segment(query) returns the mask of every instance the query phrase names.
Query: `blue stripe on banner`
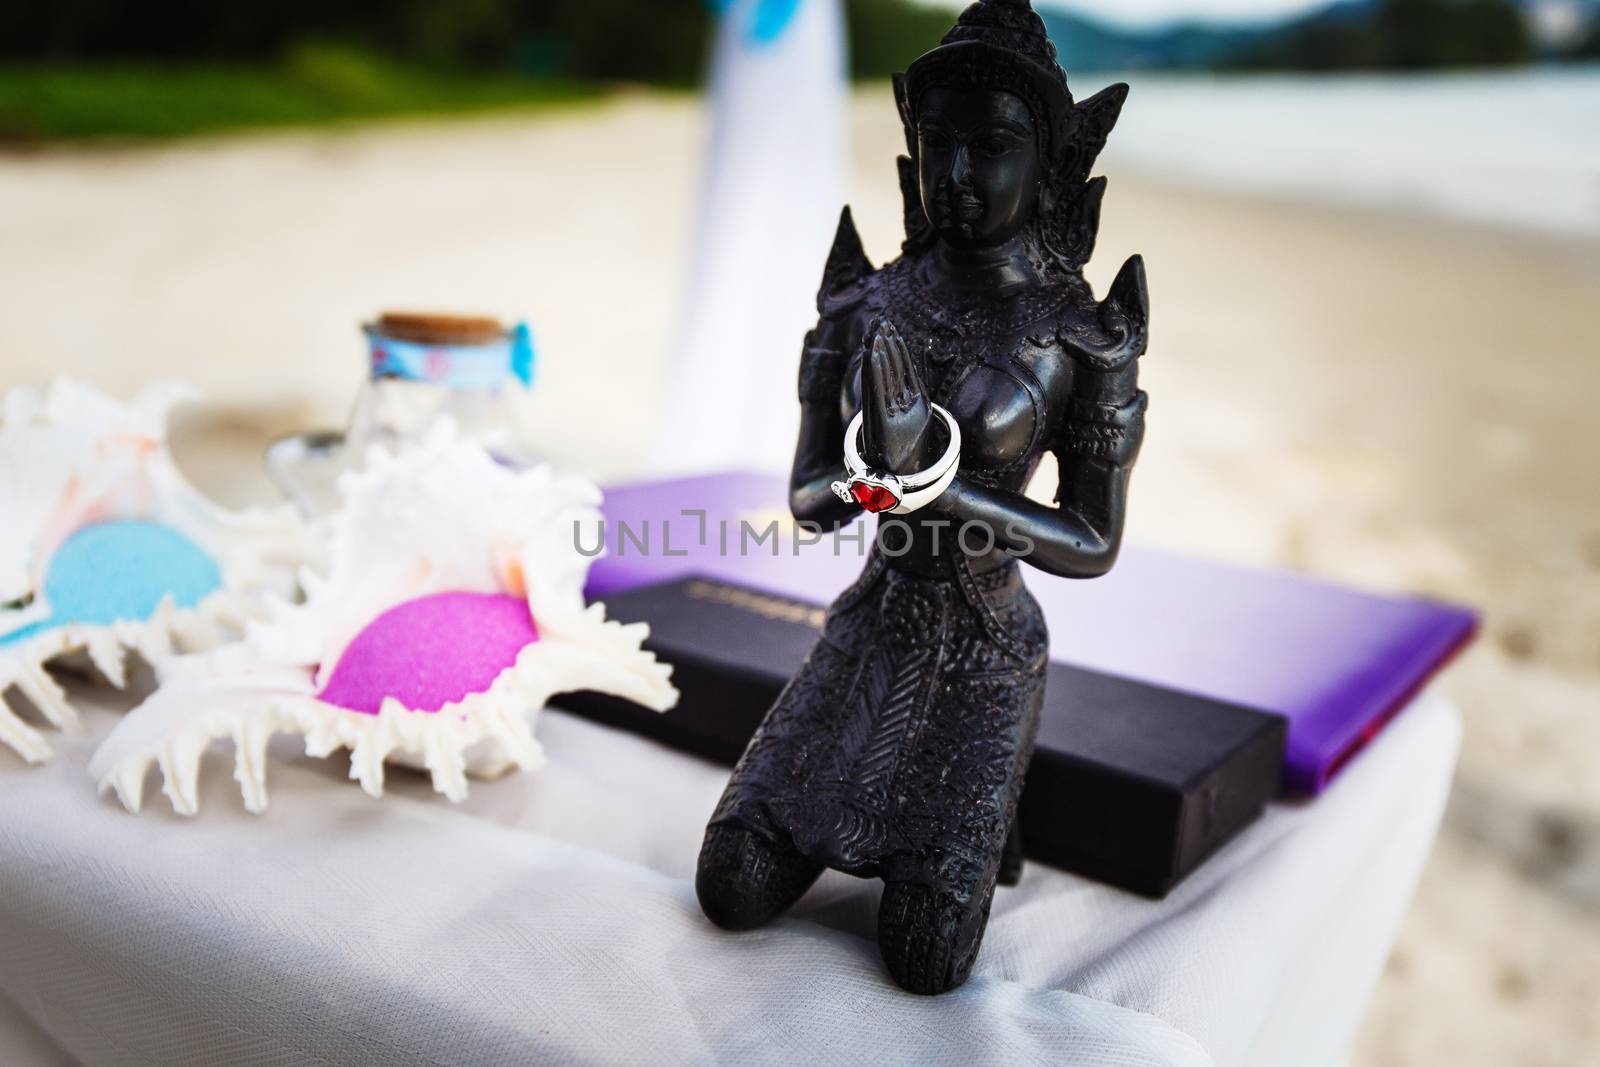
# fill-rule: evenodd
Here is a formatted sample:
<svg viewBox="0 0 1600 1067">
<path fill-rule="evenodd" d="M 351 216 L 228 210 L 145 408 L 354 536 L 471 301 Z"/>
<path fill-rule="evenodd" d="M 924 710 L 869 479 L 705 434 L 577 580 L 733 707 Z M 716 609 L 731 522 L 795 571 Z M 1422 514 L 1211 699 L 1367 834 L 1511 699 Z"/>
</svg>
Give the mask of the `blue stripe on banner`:
<svg viewBox="0 0 1600 1067">
<path fill-rule="evenodd" d="M 755 0 L 750 19 L 745 31 L 747 39 L 752 43 L 759 45 L 771 44 L 780 38 L 793 21 L 803 0 Z M 708 8 L 719 17 L 727 14 L 740 0 L 706 0 Z"/>
<path fill-rule="evenodd" d="M 800 6 L 801 0 L 759 0 L 757 7 L 748 32 L 752 41 L 762 44 L 768 44 L 777 40 L 791 23 Z"/>
</svg>

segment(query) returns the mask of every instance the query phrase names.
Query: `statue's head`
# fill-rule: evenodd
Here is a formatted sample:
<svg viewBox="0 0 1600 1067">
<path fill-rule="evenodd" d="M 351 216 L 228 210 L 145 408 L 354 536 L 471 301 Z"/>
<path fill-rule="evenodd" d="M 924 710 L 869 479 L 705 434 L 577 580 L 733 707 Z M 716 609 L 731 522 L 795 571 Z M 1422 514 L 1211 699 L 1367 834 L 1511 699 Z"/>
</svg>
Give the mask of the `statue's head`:
<svg viewBox="0 0 1600 1067">
<path fill-rule="evenodd" d="M 1071 111 L 1071 97 L 1042 22 L 1026 0 L 981 0 L 968 8 L 939 46 L 913 63 L 905 77 L 909 141 L 913 142 L 921 204 L 936 234 L 955 247 L 989 247 L 1014 237 L 1033 219 L 1059 124 Z"/>
<path fill-rule="evenodd" d="M 908 245 L 936 237 L 957 248 L 994 247 L 1029 229 L 1032 224 L 1050 253 L 1071 267 L 1082 263 L 1092 236 L 1098 189 L 1085 198 L 1087 172 L 1114 120 L 1126 87 L 1118 86 L 1076 107 L 1044 25 L 1027 0 L 979 0 L 966 9 L 938 47 L 915 60 L 896 84 L 910 157 L 902 165 L 902 182 L 908 184 Z"/>
<path fill-rule="evenodd" d="M 916 130 L 919 191 L 923 208 L 937 235 L 954 247 L 991 247 L 1011 239 L 1024 229 L 1036 214 L 1042 172 L 1036 123 L 1023 99 L 1004 90 L 966 90 L 940 86 L 928 91 L 920 102 Z"/>
</svg>

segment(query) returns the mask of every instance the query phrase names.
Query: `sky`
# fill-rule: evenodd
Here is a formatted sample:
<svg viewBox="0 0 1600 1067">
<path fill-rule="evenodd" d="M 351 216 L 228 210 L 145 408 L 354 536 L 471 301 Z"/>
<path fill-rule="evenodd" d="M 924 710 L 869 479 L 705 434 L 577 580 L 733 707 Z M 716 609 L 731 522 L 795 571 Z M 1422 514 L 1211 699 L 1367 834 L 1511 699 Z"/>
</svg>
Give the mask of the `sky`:
<svg viewBox="0 0 1600 1067">
<path fill-rule="evenodd" d="M 1108 23 L 1136 26 L 1146 26 L 1181 20 L 1222 21 L 1269 19 L 1299 14 L 1325 6 L 1329 0 L 1033 0 L 1036 8 L 1048 7 L 1086 15 Z M 959 0 L 918 0 L 933 5 L 952 8 L 966 6 Z"/>
</svg>

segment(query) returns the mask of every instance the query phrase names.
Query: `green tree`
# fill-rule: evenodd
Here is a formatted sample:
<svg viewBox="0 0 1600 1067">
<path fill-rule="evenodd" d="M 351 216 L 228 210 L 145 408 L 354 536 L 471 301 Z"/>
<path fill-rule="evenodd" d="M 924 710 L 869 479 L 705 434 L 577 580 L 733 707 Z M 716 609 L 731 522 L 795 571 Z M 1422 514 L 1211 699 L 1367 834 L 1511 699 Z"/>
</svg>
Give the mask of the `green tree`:
<svg viewBox="0 0 1600 1067">
<path fill-rule="evenodd" d="M 847 0 L 846 17 L 852 76 L 858 79 L 881 78 L 903 70 L 916 57 L 937 45 L 954 21 L 951 11 L 914 5 L 902 0 Z"/>
<path fill-rule="evenodd" d="M 1520 12 L 1509 0 L 1387 0 L 1378 8 L 1377 25 L 1383 45 L 1383 66 L 1394 69 L 1427 69 L 1445 67 L 1502 65 L 1526 61 L 1532 54 L 1532 40 Z"/>
</svg>

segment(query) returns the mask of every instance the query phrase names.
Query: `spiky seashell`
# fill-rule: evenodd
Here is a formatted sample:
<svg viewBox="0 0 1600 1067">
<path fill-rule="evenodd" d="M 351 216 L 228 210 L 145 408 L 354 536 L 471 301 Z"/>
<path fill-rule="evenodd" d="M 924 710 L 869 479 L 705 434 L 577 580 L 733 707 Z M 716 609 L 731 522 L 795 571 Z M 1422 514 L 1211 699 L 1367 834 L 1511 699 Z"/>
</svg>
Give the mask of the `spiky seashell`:
<svg viewBox="0 0 1600 1067">
<path fill-rule="evenodd" d="M 13 387 L 0 398 L 0 634 L 0 741 L 34 764 L 52 753 L 44 734 L 14 713 L 4 698 L 13 686 L 57 729 L 74 729 L 76 713 L 45 667 L 65 654 L 83 651 L 113 685 L 124 685 L 126 653 L 131 650 L 152 659 L 174 648 L 205 649 L 223 640 L 254 612 L 262 589 L 279 586 L 316 548 L 291 508 L 230 512 L 195 491 L 179 471 L 166 444 L 169 411 L 193 392 L 180 384 L 153 385 L 127 404 L 79 382 L 60 379 L 43 388 Z"/>
<path fill-rule="evenodd" d="M 122 720 L 91 760 L 90 773 L 131 811 L 139 811 L 148 767 L 157 763 L 175 810 L 195 813 L 200 755 L 215 739 L 232 739 L 245 807 L 255 813 L 266 809 L 266 745 L 273 733 L 299 734 L 314 758 L 350 748 L 350 775 L 372 796 L 382 796 L 385 760 L 403 759 L 426 767 L 436 790 L 457 801 L 466 794 L 468 760 L 488 758 L 532 770 L 543 760 L 531 723 L 548 698 L 559 692 L 586 689 L 611 693 L 663 711 L 676 701 L 669 668 L 641 648 L 647 627 L 606 621 L 601 605 L 586 606 L 581 593 L 589 562 L 577 546 L 597 542 L 599 491 L 591 484 L 541 467 L 517 472 L 495 462 L 481 447 L 460 441 L 448 427 L 396 457 L 374 449 L 363 471 L 342 476 L 340 509 L 330 517 L 327 572 L 302 574 L 303 602 L 272 601 L 265 621 L 250 625 L 243 641 L 206 654 L 160 662 L 161 689 Z"/>
</svg>

